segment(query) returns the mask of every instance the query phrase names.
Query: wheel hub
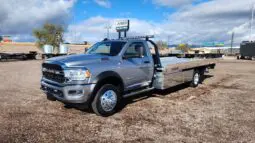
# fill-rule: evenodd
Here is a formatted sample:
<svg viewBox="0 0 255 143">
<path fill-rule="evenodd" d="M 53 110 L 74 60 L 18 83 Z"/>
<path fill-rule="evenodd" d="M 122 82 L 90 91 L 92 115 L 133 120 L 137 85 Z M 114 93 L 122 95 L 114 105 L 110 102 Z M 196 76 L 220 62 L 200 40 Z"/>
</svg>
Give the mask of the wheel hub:
<svg viewBox="0 0 255 143">
<path fill-rule="evenodd" d="M 101 107 L 102 107 L 104 111 L 110 111 L 114 109 L 116 105 L 117 101 L 117 95 L 113 90 L 110 90 L 106 91 L 101 97 L 101 101 L 100 99 L 101 103 Z"/>
</svg>

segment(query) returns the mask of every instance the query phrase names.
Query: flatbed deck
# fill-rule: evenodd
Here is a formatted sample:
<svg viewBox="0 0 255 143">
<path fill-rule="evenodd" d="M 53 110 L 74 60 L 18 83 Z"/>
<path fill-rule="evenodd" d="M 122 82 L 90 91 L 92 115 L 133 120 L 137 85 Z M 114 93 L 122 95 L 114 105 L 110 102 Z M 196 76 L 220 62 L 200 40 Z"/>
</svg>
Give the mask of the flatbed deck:
<svg viewBox="0 0 255 143">
<path fill-rule="evenodd" d="M 221 53 L 202 53 L 198 54 L 194 53 L 195 54 L 189 54 L 175 53 L 170 53 L 166 55 L 168 56 L 166 57 L 176 57 L 191 58 L 204 58 L 208 59 L 213 58 L 220 58 L 225 54 Z"/>
<path fill-rule="evenodd" d="M 162 57 L 160 58 L 162 67 L 156 74 L 154 85 L 155 88 L 163 90 L 169 88 L 183 83 L 192 81 L 193 77 L 194 71 L 198 69 L 204 71 L 207 69 L 213 69 L 215 66 L 216 62 L 215 60 L 199 59 L 175 58 L 177 57 Z"/>
<path fill-rule="evenodd" d="M 211 66 L 215 65 L 216 61 L 215 59 L 194 59 L 184 58 L 168 57 L 162 57 L 160 58 L 163 69 L 164 70 L 171 71 L 182 70 L 186 70 L 203 66 Z"/>
</svg>

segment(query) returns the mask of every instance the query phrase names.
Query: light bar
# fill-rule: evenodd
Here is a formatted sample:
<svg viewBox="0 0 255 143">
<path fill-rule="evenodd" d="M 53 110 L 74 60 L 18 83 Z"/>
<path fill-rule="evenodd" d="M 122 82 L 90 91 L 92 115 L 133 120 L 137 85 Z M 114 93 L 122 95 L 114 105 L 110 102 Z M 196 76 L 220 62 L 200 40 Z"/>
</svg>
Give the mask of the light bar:
<svg viewBox="0 0 255 143">
<path fill-rule="evenodd" d="M 154 35 L 147 35 L 145 36 L 141 36 L 127 37 L 122 37 L 119 39 L 136 39 L 149 38 L 154 38 Z"/>
</svg>

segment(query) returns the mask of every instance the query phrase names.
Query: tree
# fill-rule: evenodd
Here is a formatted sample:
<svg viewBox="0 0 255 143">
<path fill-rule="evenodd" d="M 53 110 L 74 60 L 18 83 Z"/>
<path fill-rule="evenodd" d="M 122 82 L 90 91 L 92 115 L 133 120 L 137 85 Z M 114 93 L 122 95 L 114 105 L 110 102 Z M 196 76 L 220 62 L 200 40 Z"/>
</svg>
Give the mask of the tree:
<svg viewBox="0 0 255 143">
<path fill-rule="evenodd" d="M 36 42 L 38 47 L 40 48 L 44 47 L 42 46 L 47 44 L 50 45 L 51 45 L 55 48 L 59 46 L 59 44 L 63 42 L 63 37 L 64 29 L 61 25 L 57 25 L 46 23 L 42 28 L 36 29 L 33 30 L 33 34 L 36 38 L 37 40 Z"/>
<path fill-rule="evenodd" d="M 4 37 L 0 36 L 0 42 L 4 39 L 2 38 Z"/>
<path fill-rule="evenodd" d="M 162 40 L 156 42 L 156 43 L 160 50 L 163 50 L 168 48 L 168 46 L 167 42 L 161 41 Z"/>
<path fill-rule="evenodd" d="M 190 48 L 189 49 L 188 44 L 179 44 L 177 48 L 175 49 L 180 50 L 184 52 L 188 52 Z"/>
</svg>

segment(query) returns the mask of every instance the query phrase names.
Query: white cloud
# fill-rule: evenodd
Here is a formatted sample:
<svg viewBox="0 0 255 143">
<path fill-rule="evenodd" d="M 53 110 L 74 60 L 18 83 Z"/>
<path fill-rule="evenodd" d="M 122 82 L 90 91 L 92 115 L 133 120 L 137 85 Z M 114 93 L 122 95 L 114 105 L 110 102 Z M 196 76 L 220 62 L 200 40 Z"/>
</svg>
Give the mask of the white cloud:
<svg viewBox="0 0 255 143">
<path fill-rule="evenodd" d="M 158 23 L 153 22 L 139 19 L 135 18 L 129 18 L 131 22 L 131 28 L 127 35 L 135 35 L 156 34 L 157 39 L 161 39 L 166 40 L 170 38 L 171 43 L 178 44 L 176 43 L 186 42 L 191 43 L 200 44 L 204 42 L 222 41 L 229 45 L 232 31 L 235 31 L 235 44 L 238 45 L 243 40 L 248 40 L 249 34 L 250 2 L 246 2 L 242 0 L 236 0 L 234 3 L 230 0 L 215 0 L 210 2 L 201 3 L 195 6 L 188 7 L 168 16 L 168 19 Z M 70 41 L 74 40 L 74 36 L 69 36 L 73 33 L 76 33 L 76 41 L 95 41 L 102 40 L 106 35 L 106 29 L 104 28 L 106 24 L 111 23 L 113 24 L 117 19 L 113 18 L 108 18 L 97 16 L 83 21 L 83 22 L 78 24 L 69 26 L 69 32 L 67 40 Z M 116 38 L 117 34 L 113 26 L 111 30 L 111 35 Z"/>
<path fill-rule="evenodd" d="M 116 14 L 116 17 L 130 17 L 131 25 L 128 35 L 136 35 L 155 34 L 157 38 L 165 40 L 169 37 L 171 42 L 175 44 L 182 42 L 196 43 L 196 44 L 204 42 L 223 41 L 230 44 L 231 34 L 233 30 L 235 33 L 235 42 L 237 46 L 243 40 L 248 40 L 249 36 L 249 20 L 250 16 L 251 2 L 255 2 L 255 0 L 248 1 L 238 0 L 233 1 L 231 0 L 214 0 L 183 8 L 173 14 L 168 14 L 166 19 L 161 22 L 156 23 L 152 21 L 137 19 L 133 13 L 131 18 L 129 14 Z M 59 0 L 47 0 L 43 1 L 39 0 L 26 0 L 26 2 L 14 0 L 10 0 L 7 2 L 2 2 L 0 6 L 0 34 L 15 35 L 15 39 L 24 41 L 27 40 L 31 40 L 32 29 L 41 25 L 46 22 L 51 22 L 69 24 L 65 22 L 70 18 L 70 9 L 73 5 L 73 1 Z M 95 16 L 84 20 L 79 23 L 69 25 L 65 34 L 66 41 L 71 42 L 93 41 L 92 42 L 101 40 L 106 37 L 106 31 L 105 26 L 110 23 L 113 25 L 118 18 L 110 18 L 99 16 Z M 116 38 L 117 34 L 114 25 L 110 31 L 112 38 Z M 255 34 L 252 35 L 255 39 Z"/>
<path fill-rule="evenodd" d="M 188 8 L 175 13 L 169 16 L 169 19 L 174 22 L 168 24 L 164 24 L 164 27 L 168 28 L 169 30 L 174 27 L 176 31 L 183 32 L 188 36 L 183 37 L 184 41 L 191 41 L 189 40 L 201 42 L 206 41 L 222 41 L 229 42 L 232 34 L 228 31 L 236 31 L 236 45 L 242 40 L 246 40 L 245 39 L 249 33 L 248 31 L 249 21 L 251 10 L 251 2 L 255 3 L 255 0 L 249 1 L 237 0 L 234 2 L 231 0 L 214 0 L 194 6 Z M 189 35 L 193 35 L 195 34 L 198 35 L 193 37 Z"/>
<path fill-rule="evenodd" d="M 111 4 L 109 0 L 94 0 L 98 5 L 106 8 L 111 8 Z"/>
<path fill-rule="evenodd" d="M 95 16 L 97 17 L 92 17 L 77 24 L 69 26 L 68 31 L 65 36 L 66 37 L 66 41 L 71 42 L 76 42 L 89 41 L 93 42 L 102 40 L 102 39 L 106 38 L 106 33 L 107 31 L 105 27 L 110 24 L 112 27 L 110 31 L 111 38 L 117 38 L 117 33 L 115 29 L 115 24 L 118 19 L 107 18 L 100 16 Z M 149 35 L 162 33 L 162 31 L 160 27 L 155 23 L 145 21 L 134 18 L 130 18 L 129 17 L 131 26 L 129 32 L 128 31 L 128 36 L 141 35 L 145 35 L 143 34 Z"/>
<path fill-rule="evenodd" d="M 197 1 L 195 0 L 153 0 L 153 3 L 159 6 L 174 7 L 181 7 L 187 5 L 192 4 L 193 1 Z"/>
<path fill-rule="evenodd" d="M 31 34 L 33 29 L 40 26 L 46 22 L 50 22 L 58 24 L 67 24 L 67 21 L 69 18 L 70 9 L 73 5 L 75 1 L 73 0 L 43 0 L 45 1 L 37 0 L 28 0 L 24 1 L 10 0 L 6 1 L 0 0 L 1 5 L 0 6 L 0 34 L 11 35 L 18 35 L 22 38 L 17 38 L 15 39 L 31 40 L 32 38 Z"/>
</svg>

